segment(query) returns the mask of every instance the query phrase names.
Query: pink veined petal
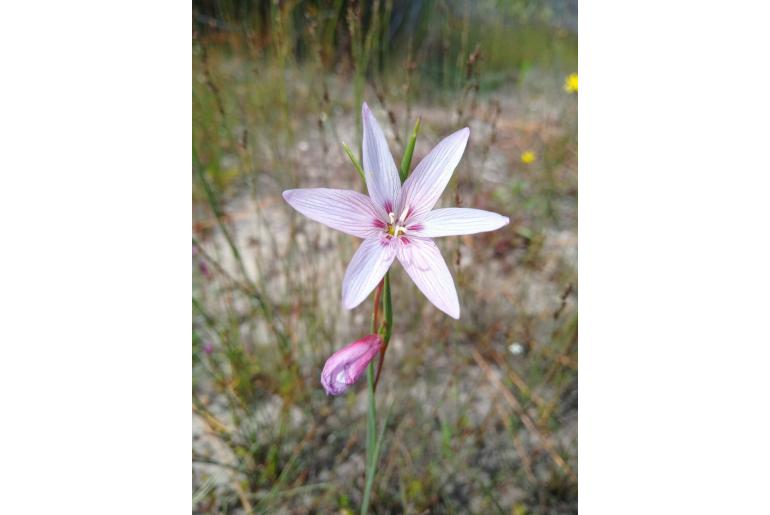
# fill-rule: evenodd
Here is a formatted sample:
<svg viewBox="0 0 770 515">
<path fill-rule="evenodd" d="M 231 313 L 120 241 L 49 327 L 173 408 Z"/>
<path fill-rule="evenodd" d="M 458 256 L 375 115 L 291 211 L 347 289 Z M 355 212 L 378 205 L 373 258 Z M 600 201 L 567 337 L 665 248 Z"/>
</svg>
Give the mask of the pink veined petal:
<svg viewBox="0 0 770 515">
<path fill-rule="evenodd" d="M 403 184 L 398 204 L 398 212 L 408 209 L 411 216 L 425 214 L 433 208 L 450 179 L 454 170 L 461 158 L 467 143 L 470 131 L 466 127 L 445 138 L 437 145 L 431 151 L 417 166 L 413 172 Z"/>
<path fill-rule="evenodd" d="M 419 219 L 415 225 L 421 229 L 416 231 L 419 236 L 430 237 L 438 237 L 454 235 L 473 234 L 481 232 L 493 231 L 509 223 L 509 218 L 490 211 L 468 208 L 444 208 L 430 211 Z"/>
<path fill-rule="evenodd" d="M 352 309 L 359 305 L 377 285 L 385 274 L 395 258 L 395 251 L 385 240 L 377 236 L 364 240 L 354 255 L 349 264 L 344 277 L 342 289 L 343 304 L 346 309 Z"/>
<path fill-rule="evenodd" d="M 439 309 L 455 319 L 459 319 L 460 310 L 458 298 L 453 279 L 437 246 L 430 238 L 408 237 L 408 243 L 399 247 L 398 258 L 407 273 L 424 295 Z"/>
<path fill-rule="evenodd" d="M 361 238 L 366 238 L 380 232 L 383 225 L 373 206 L 369 197 L 360 193 L 350 190 L 319 188 L 310 188 L 306 189 L 296 189 L 283 191 L 282 196 L 292 207 L 307 217 L 342 232 Z"/>
<path fill-rule="evenodd" d="M 377 210 L 386 220 L 388 213 L 394 211 L 401 187 L 400 177 L 383 132 L 366 103 L 362 107 L 363 129 L 363 165 L 368 192 Z"/>
</svg>

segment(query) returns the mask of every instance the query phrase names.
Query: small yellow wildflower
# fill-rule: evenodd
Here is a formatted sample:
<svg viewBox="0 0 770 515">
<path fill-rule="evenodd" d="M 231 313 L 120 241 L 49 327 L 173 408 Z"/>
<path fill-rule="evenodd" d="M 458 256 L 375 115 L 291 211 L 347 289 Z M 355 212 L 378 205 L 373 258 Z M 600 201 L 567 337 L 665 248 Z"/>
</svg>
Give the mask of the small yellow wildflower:
<svg viewBox="0 0 770 515">
<path fill-rule="evenodd" d="M 522 163 L 527 164 L 534 162 L 536 158 L 536 154 L 534 152 L 530 151 L 526 151 L 521 154 L 521 159 Z"/>
<path fill-rule="evenodd" d="M 574 93 L 578 91 L 578 73 L 572 73 L 566 77 L 564 85 L 564 90 L 569 93 Z"/>
</svg>

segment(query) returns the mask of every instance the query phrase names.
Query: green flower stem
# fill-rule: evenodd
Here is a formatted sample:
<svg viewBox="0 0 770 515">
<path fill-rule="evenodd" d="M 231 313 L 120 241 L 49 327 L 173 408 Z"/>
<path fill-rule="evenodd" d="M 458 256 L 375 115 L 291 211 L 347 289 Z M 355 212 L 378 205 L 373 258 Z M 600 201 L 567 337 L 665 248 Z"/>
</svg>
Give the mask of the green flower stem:
<svg viewBox="0 0 770 515">
<path fill-rule="evenodd" d="M 363 499 L 361 507 L 361 514 L 365 515 L 368 511 L 374 476 L 376 472 L 376 464 L 378 456 L 374 456 L 377 450 L 376 433 L 376 404 L 373 385 L 374 385 L 374 366 L 371 362 L 367 369 L 368 412 L 367 421 L 367 429 L 366 452 L 367 457 L 366 464 L 366 482 Z"/>
<path fill-rule="evenodd" d="M 380 431 L 381 437 L 377 440 L 376 429 L 376 402 L 375 391 L 376 381 L 374 359 L 367 366 L 367 385 L 368 403 L 366 449 L 366 481 L 363 499 L 360 512 L 365 515 L 367 513 L 376 470 L 384 427 Z M 374 299 L 371 332 L 381 334 L 382 325 L 378 316 L 382 303 L 382 294 L 386 284 L 389 284 L 388 272 L 386 276 L 377 288 Z M 388 310 L 385 309 L 385 328 L 392 324 L 392 320 L 388 321 Z M 390 292 L 388 287 L 386 293 L 386 306 L 390 304 Z"/>
<path fill-rule="evenodd" d="M 379 456 L 381 450 L 385 432 L 393 405 L 392 402 L 387 412 L 378 436 L 377 436 L 373 446 L 372 461 L 367 467 L 366 481 L 364 494 L 364 498 L 362 503 L 361 514 L 364 515 L 368 512 L 368 508 Z"/>
<path fill-rule="evenodd" d="M 376 374 L 373 360 L 367 367 L 367 389 L 368 401 L 367 424 L 366 453 L 366 478 L 364 494 L 361 509 L 361 515 L 367 515 L 379 458 L 390 411 L 386 415 L 378 437 L 377 430 L 375 389 L 379 378 L 384 358 L 392 332 L 393 320 L 393 315 L 389 272 L 387 272 L 375 295 L 372 322 L 372 334 L 379 333 L 384 341 Z M 418 118 L 407 145 L 401 164 L 399 173 L 402 184 L 408 176 L 417 136 L 419 132 L 421 120 Z M 343 143 L 343 147 L 356 168 L 364 183 L 365 179 L 363 169 L 347 145 Z M 382 307 L 384 312 L 384 319 L 380 323 L 377 315 Z"/>
<path fill-rule="evenodd" d="M 375 392 L 378 384 L 384 360 L 385 353 L 389 344 L 392 331 L 393 320 L 392 315 L 392 306 L 389 273 L 388 271 L 385 276 L 383 285 L 384 299 L 384 325 L 379 328 L 379 333 L 382 337 L 383 341 L 383 347 L 380 353 L 380 357 L 375 376 L 374 388 Z"/>
</svg>

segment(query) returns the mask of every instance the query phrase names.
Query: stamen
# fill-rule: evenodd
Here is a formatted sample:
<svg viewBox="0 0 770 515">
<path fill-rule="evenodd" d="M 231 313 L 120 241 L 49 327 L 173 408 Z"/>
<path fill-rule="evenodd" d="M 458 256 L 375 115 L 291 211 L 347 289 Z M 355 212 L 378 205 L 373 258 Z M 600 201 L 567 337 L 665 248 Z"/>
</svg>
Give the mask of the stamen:
<svg viewBox="0 0 770 515">
<path fill-rule="evenodd" d="M 401 221 L 405 221 L 406 217 L 407 216 L 409 211 L 409 207 L 407 205 L 400 216 L 399 220 Z"/>
<path fill-rule="evenodd" d="M 389 222 L 386 227 L 386 234 L 388 239 L 394 237 L 399 238 L 403 234 L 407 234 L 407 228 L 404 223 L 404 219 L 407 215 L 410 210 L 406 207 L 397 223 L 393 212 L 389 212 L 388 215 Z"/>
</svg>

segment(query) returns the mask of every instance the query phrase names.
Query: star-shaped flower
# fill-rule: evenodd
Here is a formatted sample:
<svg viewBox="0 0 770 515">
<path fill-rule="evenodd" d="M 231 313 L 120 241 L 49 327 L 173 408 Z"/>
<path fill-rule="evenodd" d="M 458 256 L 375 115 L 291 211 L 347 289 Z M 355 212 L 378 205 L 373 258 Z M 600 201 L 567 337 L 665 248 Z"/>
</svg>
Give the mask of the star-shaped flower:
<svg viewBox="0 0 770 515">
<path fill-rule="evenodd" d="M 342 296 L 344 308 L 352 309 L 361 303 L 378 284 L 396 258 L 420 290 L 435 306 L 455 319 L 459 318 L 459 303 L 453 279 L 439 250 L 432 238 L 444 236 L 470 234 L 495 230 L 509 223 L 509 218 L 489 211 L 465 208 L 447 208 L 432 210 L 449 181 L 464 151 L 470 132 L 467 126 L 443 139 L 418 165 L 403 185 L 383 132 L 365 102 L 362 109 L 364 131 L 363 140 L 363 166 L 369 196 L 350 190 L 319 188 L 286 190 L 282 197 L 295 209 L 309 218 L 364 240 L 352 258 L 343 279 Z"/>
</svg>

